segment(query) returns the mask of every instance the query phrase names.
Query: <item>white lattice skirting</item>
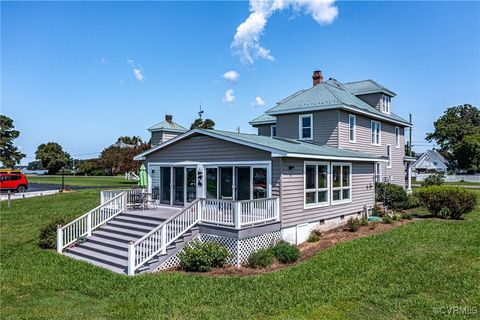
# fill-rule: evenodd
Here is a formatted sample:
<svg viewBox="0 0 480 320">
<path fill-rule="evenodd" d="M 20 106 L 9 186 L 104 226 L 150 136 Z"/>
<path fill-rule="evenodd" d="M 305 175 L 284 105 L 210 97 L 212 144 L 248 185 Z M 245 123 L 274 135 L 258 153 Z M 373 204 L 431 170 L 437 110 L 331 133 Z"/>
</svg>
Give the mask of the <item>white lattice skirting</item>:
<svg viewBox="0 0 480 320">
<path fill-rule="evenodd" d="M 226 247 L 231 254 L 230 258 L 227 260 L 227 264 L 237 266 L 237 267 L 245 263 L 248 259 L 251 253 L 268 247 L 273 245 L 281 239 L 281 230 L 264 234 L 258 236 L 239 240 L 231 238 L 218 236 L 209 234 L 199 234 L 192 239 L 186 246 L 190 246 L 194 241 L 207 242 L 216 242 Z M 184 250 L 182 249 L 174 255 L 161 264 L 156 271 L 164 270 L 180 266 L 180 261 L 178 255 Z"/>
</svg>

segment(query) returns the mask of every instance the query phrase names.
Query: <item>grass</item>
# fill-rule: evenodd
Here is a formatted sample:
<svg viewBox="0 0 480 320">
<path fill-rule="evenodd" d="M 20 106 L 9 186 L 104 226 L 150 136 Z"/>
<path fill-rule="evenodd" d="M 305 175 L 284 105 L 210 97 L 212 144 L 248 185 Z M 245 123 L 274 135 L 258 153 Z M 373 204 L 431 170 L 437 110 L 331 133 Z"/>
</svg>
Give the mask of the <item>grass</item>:
<svg viewBox="0 0 480 320">
<path fill-rule="evenodd" d="M 125 180 L 123 176 L 65 176 L 65 185 L 70 186 L 83 186 L 106 187 L 126 187 L 136 185 L 138 181 L 133 181 Z M 57 175 L 54 176 L 50 175 L 28 175 L 27 178 L 30 183 L 62 184 L 62 177 Z"/>
<path fill-rule="evenodd" d="M 464 221 L 421 220 L 405 225 L 383 234 L 342 243 L 321 252 L 309 260 L 295 266 L 264 275 L 247 277 L 209 277 L 171 273 L 130 277 L 114 274 L 106 270 L 62 256 L 52 251 L 42 250 L 37 247 L 39 229 L 54 218 L 65 214 L 71 217 L 78 216 L 99 203 L 98 190 L 83 190 L 72 193 L 13 201 L 13 209 L 7 210 L 5 203 L 1 203 L 0 255 L 1 271 L 1 313 L 3 319 L 213 319 L 392 319 L 436 319 L 434 308 L 459 306 L 480 309 L 480 207 Z M 474 319 L 475 315 L 442 315 L 442 319 Z"/>
<path fill-rule="evenodd" d="M 460 186 L 480 186 L 480 182 L 474 182 L 460 181 L 458 182 L 444 182 L 445 185 Z M 419 185 L 423 182 L 419 181 L 417 182 L 415 178 L 412 178 L 412 184 L 417 184 Z"/>
</svg>

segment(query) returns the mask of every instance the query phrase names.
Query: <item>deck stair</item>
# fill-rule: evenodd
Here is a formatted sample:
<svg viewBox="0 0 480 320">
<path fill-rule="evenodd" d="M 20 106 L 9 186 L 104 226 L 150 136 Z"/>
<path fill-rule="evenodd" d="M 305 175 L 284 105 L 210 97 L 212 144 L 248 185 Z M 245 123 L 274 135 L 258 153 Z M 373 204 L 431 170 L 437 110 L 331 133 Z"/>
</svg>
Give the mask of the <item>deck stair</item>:
<svg viewBox="0 0 480 320">
<path fill-rule="evenodd" d="M 106 268 L 114 272 L 126 274 L 128 263 L 128 244 L 132 241 L 136 241 L 166 220 L 152 212 L 144 211 L 128 211 L 118 215 L 96 231 L 82 243 L 74 246 L 65 250 L 65 254 L 70 257 L 80 260 L 89 262 L 95 265 Z M 136 273 L 151 272 L 155 270 L 160 264 L 179 251 L 198 233 L 198 227 L 193 227 L 184 233 L 180 237 L 167 247 L 166 253 L 160 253 L 136 271 Z"/>
</svg>

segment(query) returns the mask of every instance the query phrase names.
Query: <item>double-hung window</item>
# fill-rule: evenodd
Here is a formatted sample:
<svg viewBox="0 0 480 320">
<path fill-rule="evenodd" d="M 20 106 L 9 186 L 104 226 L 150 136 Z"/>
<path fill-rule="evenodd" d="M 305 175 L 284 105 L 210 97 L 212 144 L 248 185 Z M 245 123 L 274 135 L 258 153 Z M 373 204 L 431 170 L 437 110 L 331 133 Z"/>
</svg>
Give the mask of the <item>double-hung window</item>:
<svg viewBox="0 0 480 320">
<path fill-rule="evenodd" d="M 387 155 L 388 161 L 387 168 L 391 168 L 392 166 L 392 154 L 391 145 L 389 145 L 391 144 L 387 145 Z"/>
<path fill-rule="evenodd" d="M 276 125 L 272 125 L 271 128 L 271 137 L 273 137 L 277 136 L 277 127 Z"/>
<path fill-rule="evenodd" d="M 352 167 L 351 164 L 338 164 L 332 163 L 332 203 L 334 204 L 340 202 L 347 202 L 351 201 L 351 181 L 352 175 L 351 171 Z"/>
<path fill-rule="evenodd" d="M 310 206 L 329 205 L 329 164 L 320 162 L 306 162 L 304 170 L 305 174 L 305 206 Z"/>
<path fill-rule="evenodd" d="M 381 182 L 381 164 L 380 162 L 376 162 L 375 165 L 375 182 Z"/>
<path fill-rule="evenodd" d="M 351 114 L 349 116 L 349 142 L 351 142 L 355 143 L 356 139 L 356 116 Z"/>
<path fill-rule="evenodd" d="M 310 113 L 309 115 L 300 115 L 299 118 L 299 138 L 305 140 L 311 140 L 313 137 L 313 117 Z"/>
<path fill-rule="evenodd" d="M 400 146 L 400 129 L 397 125 L 395 128 L 395 144 L 396 148 L 399 148 Z"/>
<path fill-rule="evenodd" d="M 371 143 L 374 145 L 381 145 L 381 123 L 376 121 L 371 120 Z"/>
<path fill-rule="evenodd" d="M 390 113 L 391 101 L 391 97 L 384 95 L 382 95 L 382 101 L 381 106 L 382 104 L 382 109 L 381 109 L 383 113 L 387 113 L 388 114 Z"/>
</svg>

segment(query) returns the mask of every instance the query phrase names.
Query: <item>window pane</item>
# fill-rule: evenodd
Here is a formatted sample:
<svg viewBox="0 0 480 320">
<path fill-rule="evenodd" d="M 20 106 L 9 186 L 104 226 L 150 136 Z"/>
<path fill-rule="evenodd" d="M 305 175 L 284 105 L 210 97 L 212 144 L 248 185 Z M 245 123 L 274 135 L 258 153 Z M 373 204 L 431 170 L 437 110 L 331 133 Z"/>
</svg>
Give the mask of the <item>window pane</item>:
<svg viewBox="0 0 480 320">
<path fill-rule="evenodd" d="M 315 203 L 315 192 L 307 192 L 306 195 L 306 203 L 308 204 Z"/>
<path fill-rule="evenodd" d="M 208 168 L 207 167 L 206 172 L 207 193 L 207 195 L 206 193 L 207 198 L 217 198 L 217 168 Z"/>
<path fill-rule="evenodd" d="M 318 188 L 327 188 L 327 169 L 328 167 L 323 165 L 319 165 L 321 166 L 318 166 Z"/>
<path fill-rule="evenodd" d="M 311 118 L 309 117 L 306 117 L 302 118 L 302 127 L 311 127 Z"/>
<path fill-rule="evenodd" d="M 340 200 L 340 190 L 334 190 L 333 193 L 333 199 L 334 201 L 339 200 Z"/>
<path fill-rule="evenodd" d="M 196 190 L 197 186 L 196 181 L 197 177 L 196 168 L 186 168 L 186 173 L 187 193 L 187 202 L 191 202 L 195 200 L 196 198 Z"/>
<path fill-rule="evenodd" d="M 350 167 L 348 166 L 343 166 L 342 184 L 342 186 L 349 186 L 350 184 Z"/>
<path fill-rule="evenodd" d="M 253 171 L 253 198 L 255 199 L 262 198 L 266 198 L 267 196 L 267 169 L 265 168 L 254 168 Z"/>
<path fill-rule="evenodd" d="M 326 202 L 328 201 L 327 194 L 328 196 L 328 192 L 326 191 L 322 191 L 318 192 L 318 201 L 319 203 Z"/>
<path fill-rule="evenodd" d="M 315 189 L 315 166 L 309 165 L 307 165 L 306 168 L 305 177 L 306 175 L 306 185 L 305 183 L 306 189 Z"/>
<path fill-rule="evenodd" d="M 311 138 L 311 133 L 310 128 L 306 128 L 302 129 L 302 138 Z"/>
<path fill-rule="evenodd" d="M 232 188 L 233 186 L 233 168 L 231 167 L 221 167 L 220 170 L 220 195 L 221 199 L 225 199 L 229 200 L 233 199 L 233 192 Z"/>
<path fill-rule="evenodd" d="M 342 198 L 345 199 L 350 199 L 350 189 L 343 189 L 342 192 Z"/>
<path fill-rule="evenodd" d="M 340 187 L 340 180 L 341 170 L 341 166 L 333 166 L 333 187 Z"/>
<path fill-rule="evenodd" d="M 246 200 L 250 199 L 250 167 L 236 167 L 236 200 Z"/>
</svg>

